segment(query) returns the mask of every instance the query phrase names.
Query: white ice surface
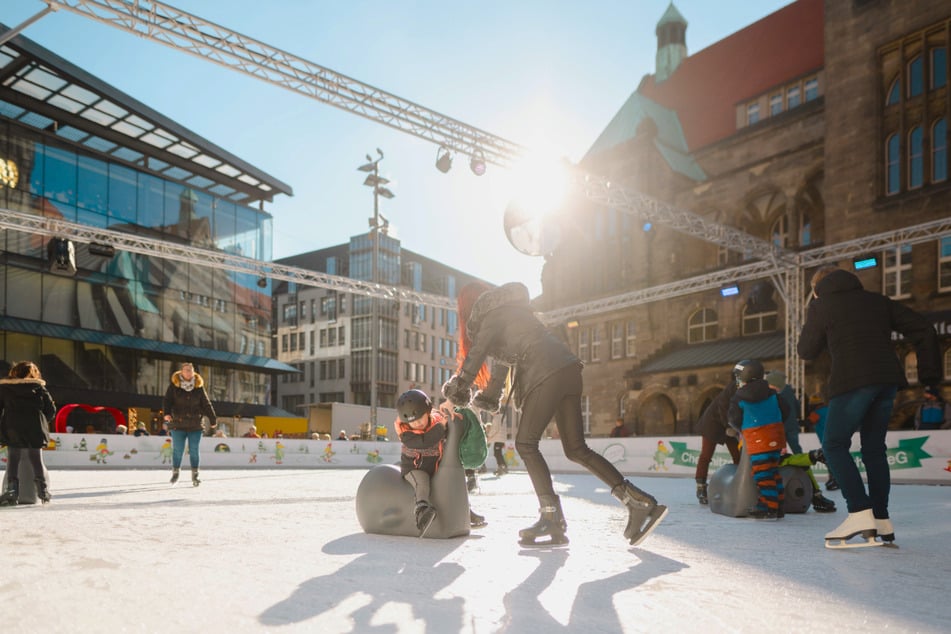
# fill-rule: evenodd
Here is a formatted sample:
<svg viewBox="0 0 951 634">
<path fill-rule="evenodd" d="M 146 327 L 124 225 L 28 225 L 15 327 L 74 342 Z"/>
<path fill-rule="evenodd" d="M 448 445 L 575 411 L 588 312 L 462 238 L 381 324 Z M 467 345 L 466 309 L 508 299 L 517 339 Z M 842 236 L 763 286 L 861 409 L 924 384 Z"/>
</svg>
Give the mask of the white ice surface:
<svg viewBox="0 0 951 634">
<path fill-rule="evenodd" d="M 0 509 L 0 600 L 3 632 L 475 632 L 763 632 L 947 632 L 951 627 L 951 487 L 894 485 L 891 507 L 899 548 L 825 549 L 822 536 L 845 518 L 844 502 L 838 493 L 826 494 L 840 506 L 838 513 L 790 515 L 776 523 L 718 516 L 696 503 L 691 478 L 638 478 L 633 481 L 671 507 L 667 519 L 640 548 L 630 548 L 621 535 L 626 515 L 600 482 L 589 475 L 555 475 L 567 519 L 570 546 L 560 549 L 527 549 L 517 545 L 517 531 L 537 519 L 537 504 L 525 473 L 483 477 L 472 506 L 490 522 L 467 538 L 435 540 L 363 534 L 354 511 L 354 495 L 364 470 L 203 470 L 203 485 L 167 485 L 168 471 L 92 471 L 52 471 L 52 504 Z"/>
</svg>

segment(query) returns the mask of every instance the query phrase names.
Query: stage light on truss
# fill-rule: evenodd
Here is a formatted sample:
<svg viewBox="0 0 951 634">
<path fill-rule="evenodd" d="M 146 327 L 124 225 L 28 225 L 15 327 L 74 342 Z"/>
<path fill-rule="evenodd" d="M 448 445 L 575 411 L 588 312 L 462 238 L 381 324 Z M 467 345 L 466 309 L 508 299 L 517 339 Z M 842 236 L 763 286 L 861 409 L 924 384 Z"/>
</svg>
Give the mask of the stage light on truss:
<svg viewBox="0 0 951 634">
<path fill-rule="evenodd" d="M 735 284 L 730 284 L 722 287 L 721 286 L 720 293 L 722 297 L 728 297 L 735 296 L 739 294 L 739 287 Z"/>
<path fill-rule="evenodd" d="M 438 170 L 443 173 L 447 173 L 452 167 L 452 156 L 450 150 L 441 145 L 437 152 L 437 159 L 435 165 Z"/>
<path fill-rule="evenodd" d="M 479 176 L 484 175 L 486 168 L 486 164 L 483 152 L 479 149 L 476 149 L 470 161 L 470 169 L 474 175 Z"/>
</svg>

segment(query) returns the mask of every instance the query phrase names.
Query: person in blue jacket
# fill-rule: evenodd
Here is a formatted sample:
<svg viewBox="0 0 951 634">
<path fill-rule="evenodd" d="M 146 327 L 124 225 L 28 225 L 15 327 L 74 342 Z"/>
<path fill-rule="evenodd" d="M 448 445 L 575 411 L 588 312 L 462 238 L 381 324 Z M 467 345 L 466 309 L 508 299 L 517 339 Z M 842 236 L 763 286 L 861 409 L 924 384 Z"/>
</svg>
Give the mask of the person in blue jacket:
<svg viewBox="0 0 951 634">
<path fill-rule="evenodd" d="M 783 517 L 781 509 L 784 496 L 784 487 L 779 469 L 782 450 L 785 446 L 785 431 L 783 423 L 788 413 L 788 407 L 770 387 L 764 378 L 764 368 L 761 362 L 754 360 L 742 360 L 735 365 L 734 374 L 738 387 L 737 391 L 730 401 L 728 421 L 735 434 L 741 434 L 751 461 L 753 479 L 758 489 L 758 499 L 756 505 L 747 514 L 756 519 L 772 520 Z"/>
</svg>

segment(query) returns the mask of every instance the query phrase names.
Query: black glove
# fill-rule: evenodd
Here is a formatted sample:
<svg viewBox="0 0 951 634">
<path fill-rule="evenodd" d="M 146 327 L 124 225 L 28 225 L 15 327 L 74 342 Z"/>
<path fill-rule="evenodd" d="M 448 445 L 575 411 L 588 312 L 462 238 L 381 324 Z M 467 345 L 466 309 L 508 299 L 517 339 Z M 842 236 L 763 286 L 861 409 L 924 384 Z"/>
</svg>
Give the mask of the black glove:
<svg viewBox="0 0 951 634">
<path fill-rule="evenodd" d="M 467 407 L 471 399 L 470 384 L 462 379 L 459 375 L 454 375 L 442 386 L 442 395 L 446 398 L 454 405 L 460 407 Z"/>
<path fill-rule="evenodd" d="M 501 409 L 502 397 L 501 393 L 496 397 L 481 390 L 478 390 L 472 400 L 472 406 L 479 409 L 487 411 L 493 414 L 498 413 Z"/>
<path fill-rule="evenodd" d="M 217 426 L 217 421 L 215 420 L 209 420 L 209 428 L 211 429 L 215 429 Z"/>
</svg>

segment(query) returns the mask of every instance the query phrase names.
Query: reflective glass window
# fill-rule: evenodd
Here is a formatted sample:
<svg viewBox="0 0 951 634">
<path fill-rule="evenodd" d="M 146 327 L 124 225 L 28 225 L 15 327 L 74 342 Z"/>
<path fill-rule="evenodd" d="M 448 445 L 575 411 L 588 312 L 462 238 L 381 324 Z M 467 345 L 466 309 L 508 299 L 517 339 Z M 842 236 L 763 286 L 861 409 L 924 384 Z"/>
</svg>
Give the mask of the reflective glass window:
<svg viewBox="0 0 951 634">
<path fill-rule="evenodd" d="M 930 83 L 932 91 L 943 87 L 947 84 L 947 49 L 944 47 L 936 47 L 931 50 L 931 79 Z"/>
<path fill-rule="evenodd" d="M 108 166 L 104 161 L 80 155 L 77 162 L 78 166 L 78 177 L 76 205 L 81 210 L 87 210 L 95 213 L 104 214 L 107 208 L 108 192 Z"/>
<path fill-rule="evenodd" d="M 52 201 L 73 206 L 76 202 L 77 178 L 77 158 L 75 153 L 55 147 L 45 146 L 44 159 L 44 196 Z"/>
<path fill-rule="evenodd" d="M 898 104 L 900 100 L 900 93 L 899 86 L 900 86 L 897 76 L 892 83 L 887 95 L 886 101 L 886 105 L 891 105 Z"/>
<path fill-rule="evenodd" d="M 137 219 L 136 207 L 137 199 L 137 172 L 127 167 L 115 164 L 111 164 L 109 168 L 109 214 L 115 224 L 134 224 Z"/>
<path fill-rule="evenodd" d="M 909 152 L 908 161 L 909 179 L 908 184 L 909 188 L 917 188 L 922 186 L 923 178 L 923 150 L 922 146 L 923 136 L 922 128 L 916 125 L 909 134 Z"/>
<path fill-rule="evenodd" d="M 908 64 L 908 86 L 907 93 L 909 97 L 915 97 L 922 94 L 924 85 L 923 78 L 923 66 L 922 57 L 919 55 Z"/>
<path fill-rule="evenodd" d="M 947 180 L 948 176 L 948 149 L 947 126 L 947 120 L 942 118 L 937 121 L 933 127 L 932 143 L 933 147 L 932 154 L 932 182 L 941 182 Z"/>
<path fill-rule="evenodd" d="M 164 192 L 164 181 L 154 176 L 146 174 L 139 174 L 138 179 L 139 186 L 137 192 L 138 225 L 158 230 L 165 225 L 163 196 Z"/>
<path fill-rule="evenodd" d="M 886 141 L 886 194 L 894 194 L 898 192 L 900 188 L 899 138 L 897 134 L 891 134 Z"/>
</svg>

